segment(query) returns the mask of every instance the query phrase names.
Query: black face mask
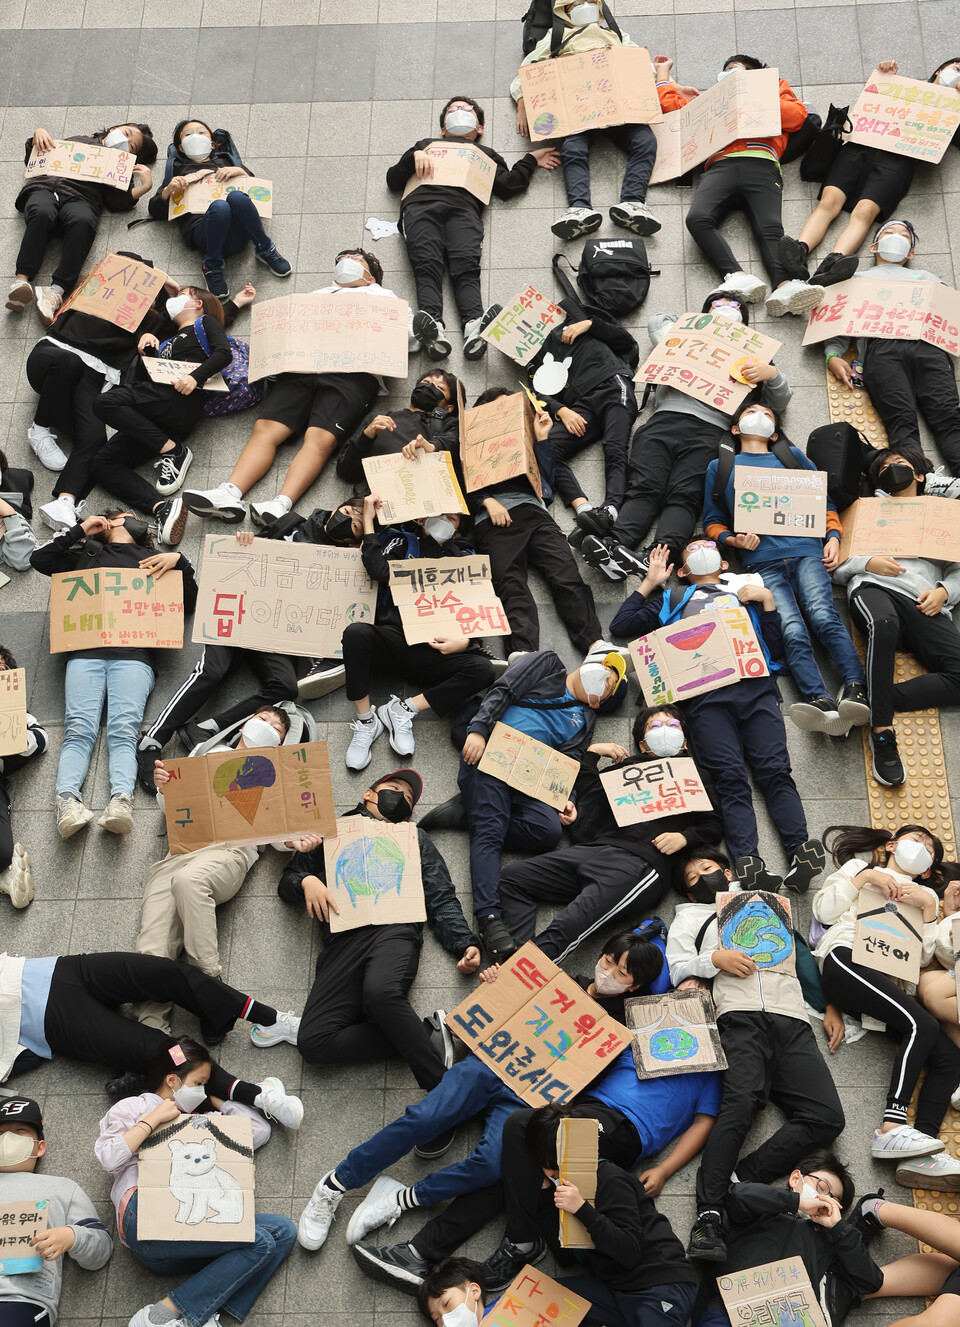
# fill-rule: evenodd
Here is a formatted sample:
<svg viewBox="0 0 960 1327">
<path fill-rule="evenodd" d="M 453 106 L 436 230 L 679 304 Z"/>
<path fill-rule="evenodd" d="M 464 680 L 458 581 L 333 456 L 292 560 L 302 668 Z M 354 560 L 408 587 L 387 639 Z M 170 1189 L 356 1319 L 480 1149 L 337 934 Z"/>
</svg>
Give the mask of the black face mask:
<svg viewBox="0 0 960 1327">
<path fill-rule="evenodd" d="M 713 904 L 718 893 L 728 888 L 729 883 L 723 870 L 719 869 L 700 874 L 688 892 L 696 902 L 704 904 Z"/>
<path fill-rule="evenodd" d="M 901 463 L 893 463 L 883 469 L 878 478 L 878 486 L 889 494 L 895 494 L 901 492 L 913 482 L 915 477 L 913 469 L 908 465 Z"/>
<path fill-rule="evenodd" d="M 414 408 L 430 413 L 445 400 L 443 392 L 435 384 L 428 382 L 421 382 L 416 385 L 411 394 L 411 404 Z"/>
<path fill-rule="evenodd" d="M 330 516 L 324 527 L 324 531 L 328 538 L 341 541 L 346 540 L 352 537 L 352 519 L 350 515 L 338 510 Z"/>
<path fill-rule="evenodd" d="M 395 824 L 408 819 L 411 811 L 406 799 L 402 793 L 393 789 L 384 789 L 377 792 L 377 808 L 385 820 Z"/>
<path fill-rule="evenodd" d="M 137 518 L 126 516 L 123 520 L 123 527 L 130 535 L 135 543 L 139 543 L 148 532 L 149 526 L 147 521 Z"/>
</svg>

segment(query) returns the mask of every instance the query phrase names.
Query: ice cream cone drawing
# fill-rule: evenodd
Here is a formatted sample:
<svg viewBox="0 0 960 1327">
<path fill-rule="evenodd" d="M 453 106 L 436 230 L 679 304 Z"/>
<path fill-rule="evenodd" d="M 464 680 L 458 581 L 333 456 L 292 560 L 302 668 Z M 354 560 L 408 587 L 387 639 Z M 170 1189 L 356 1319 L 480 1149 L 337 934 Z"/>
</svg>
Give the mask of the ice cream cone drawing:
<svg viewBox="0 0 960 1327">
<path fill-rule="evenodd" d="M 272 761 L 266 757 L 258 755 L 237 755 L 225 761 L 217 767 L 214 776 L 214 793 L 231 803 L 249 824 L 253 824 L 265 789 L 273 786 L 276 780 L 276 770 Z"/>
</svg>

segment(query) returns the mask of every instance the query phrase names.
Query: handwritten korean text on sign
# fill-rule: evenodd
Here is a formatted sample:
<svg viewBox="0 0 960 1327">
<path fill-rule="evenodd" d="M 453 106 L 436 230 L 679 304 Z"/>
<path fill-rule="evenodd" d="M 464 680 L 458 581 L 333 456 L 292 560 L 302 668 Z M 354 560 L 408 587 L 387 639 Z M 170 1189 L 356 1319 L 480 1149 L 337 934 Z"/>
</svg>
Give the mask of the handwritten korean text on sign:
<svg viewBox="0 0 960 1327">
<path fill-rule="evenodd" d="M 250 364 L 248 377 L 251 382 L 279 373 L 363 373 L 403 378 L 407 375 L 409 305 L 403 300 L 386 296 L 366 296 L 347 291 L 337 295 L 293 295 L 254 304 L 251 309 Z"/>
<path fill-rule="evenodd" d="M 934 281 L 885 281 L 878 276 L 860 279 L 852 278 L 831 287 L 822 303 L 811 311 L 802 344 L 809 345 L 840 337 L 867 337 L 883 339 L 923 340 L 955 356 L 960 355 L 960 292 Z"/>
<path fill-rule="evenodd" d="M 273 181 L 256 177 L 235 177 L 231 180 L 218 182 L 212 174 L 191 184 L 184 190 L 175 191 L 169 195 L 168 219 L 171 220 L 184 215 L 205 213 L 213 202 L 225 199 L 230 193 L 242 193 L 249 197 L 261 217 L 272 217 Z"/>
<path fill-rule="evenodd" d="M 802 1259 L 789 1257 L 717 1277 L 717 1284 L 731 1324 L 735 1327 L 758 1327 L 789 1323 L 801 1327 L 826 1327 L 826 1323 Z"/>
<path fill-rule="evenodd" d="M 669 112 L 652 128 L 657 140 L 657 156 L 650 182 L 655 183 L 673 179 L 683 174 L 739 138 L 759 139 L 778 135 L 781 129 L 778 71 L 774 68 L 752 71 L 736 70 L 681 108 Z"/>
<path fill-rule="evenodd" d="M 23 667 L 9 670 L 0 670 L 0 757 L 23 753 L 27 746 L 26 677 Z"/>
<path fill-rule="evenodd" d="M 535 451 L 533 410 L 525 392 L 519 392 L 467 410 L 460 406 L 460 436 L 461 458 L 467 491 L 472 492 L 510 479 L 527 480 L 538 498 L 542 498 L 542 485 Z"/>
<path fill-rule="evenodd" d="M 826 534 L 827 492 L 827 473 L 815 471 L 736 466 L 734 473 L 734 528 L 736 532 L 747 532 L 755 534 L 823 538 Z"/>
<path fill-rule="evenodd" d="M 747 609 L 737 606 L 704 611 L 651 633 L 629 644 L 646 702 L 652 705 L 670 704 L 747 679 L 768 676 L 769 670 Z"/>
<path fill-rule="evenodd" d="M 432 143 L 424 150 L 433 163 L 433 174 L 425 179 L 421 179 L 415 174 L 410 178 L 403 192 L 403 199 L 423 184 L 464 188 L 485 205 L 489 203 L 496 171 L 495 162 L 478 148 L 470 144 L 442 141 Z"/>
<path fill-rule="evenodd" d="M 24 178 L 29 180 L 45 176 L 52 176 L 92 181 L 113 188 L 127 190 L 131 182 L 136 161 L 135 154 L 105 147 L 101 144 L 82 143 L 69 140 L 56 140 L 51 150 L 44 152 L 34 146 L 26 166 Z"/>
<path fill-rule="evenodd" d="M 651 58 L 645 47 L 611 47 L 567 55 L 519 67 L 519 75 L 531 139 L 542 141 L 610 125 L 652 123 L 663 120 L 653 75 Z"/>
<path fill-rule="evenodd" d="M 484 339 L 520 364 L 529 363 L 541 349 L 551 328 L 565 321 L 566 313 L 561 307 L 543 295 L 532 285 L 528 285 L 505 303 L 501 312 L 482 334 Z"/>
<path fill-rule="evenodd" d="M 941 160 L 960 122 L 960 89 L 914 80 L 909 80 L 874 69 L 849 113 L 853 129 L 849 141 L 933 164 Z"/>
<path fill-rule="evenodd" d="M 64 302 L 58 313 L 58 318 L 69 309 L 99 318 L 134 333 L 170 278 L 162 271 L 130 258 L 109 252 L 87 275 Z"/>
<path fill-rule="evenodd" d="M 481 771 L 532 797 L 560 811 L 565 807 L 579 769 L 578 761 L 514 728 L 498 721 L 493 728 L 478 766 Z"/>
<path fill-rule="evenodd" d="M 618 825 L 623 826 L 688 812 L 713 809 L 694 760 L 688 756 L 653 760 L 629 761 L 606 770 L 600 774 L 600 780 Z"/>
<path fill-rule="evenodd" d="M 141 361 L 148 376 L 153 382 L 171 384 L 190 373 L 198 367 L 196 363 L 185 361 L 161 358 L 153 356 L 142 356 Z M 202 384 L 203 391 L 227 392 L 229 388 L 220 373 L 213 375 Z"/>
<path fill-rule="evenodd" d="M 510 634 L 510 629 L 502 603 L 495 593 L 490 576 L 489 557 L 476 555 L 460 558 L 446 558 L 441 560 L 413 559 L 390 563 L 390 585 L 392 597 L 399 611 L 407 644 L 416 644 L 442 637 L 466 639 L 477 637 Z"/>
<path fill-rule="evenodd" d="M 881 552 L 893 557 L 919 557 L 948 562 L 960 561 L 960 527 L 957 504 L 954 500 L 921 495 L 914 498 L 861 498 L 842 513 L 841 562 L 850 557 L 872 556 Z"/>
<path fill-rule="evenodd" d="M 43 1265 L 43 1257 L 30 1247 L 34 1236 L 48 1229 L 49 1211 L 49 1200 L 42 1200 L 0 1204 L 0 1276 L 37 1272 Z"/>
<path fill-rule="evenodd" d="M 55 573 L 51 578 L 50 631 L 50 652 L 57 653 L 92 648 L 181 648 L 183 641 L 183 595 L 182 572 L 167 571 L 159 580 L 136 567 Z"/>
<path fill-rule="evenodd" d="M 769 364 L 782 343 L 741 324 L 731 322 L 708 313 L 685 313 L 670 327 L 634 376 L 637 381 L 670 386 L 731 415 L 754 388 L 735 377 L 746 366 L 754 363 Z"/>
<path fill-rule="evenodd" d="M 459 486 L 451 453 L 442 449 L 431 454 L 418 449 L 414 460 L 408 460 L 400 453 L 363 458 L 362 465 L 370 491 L 380 497 L 382 504 L 380 515 L 381 524 L 393 524 L 428 516 L 452 514 L 456 512 L 467 513 L 468 509 Z"/>
</svg>

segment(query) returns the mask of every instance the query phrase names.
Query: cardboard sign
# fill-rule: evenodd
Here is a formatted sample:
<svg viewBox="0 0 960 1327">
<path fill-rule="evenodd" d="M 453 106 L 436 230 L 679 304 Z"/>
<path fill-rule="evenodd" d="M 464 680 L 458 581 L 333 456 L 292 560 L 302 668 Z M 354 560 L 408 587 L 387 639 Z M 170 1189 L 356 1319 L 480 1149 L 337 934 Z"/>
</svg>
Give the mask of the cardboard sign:
<svg viewBox="0 0 960 1327">
<path fill-rule="evenodd" d="M 280 843 L 304 833 L 330 835 L 337 833 L 327 743 L 319 741 L 289 746 L 254 748 L 163 761 L 172 778 L 162 788 L 170 854 L 180 854 L 215 843 L 240 846 Z"/>
<path fill-rule="evenodd" d="M 172 384 L 200 366 L 194 362 L 160 358 L 152 356 L 141 356 L 141 361 L 149 377 L 154 383 Z M 219 372 L 207 379 L 202 385 L 202 390 L 221 392 L 228 392 L 229 388 Z"/>
<path fill-rule="evenodd" d="M 781 132 L 781 120 L 778 70 L 774 68 L 752 71 L 736 70 L 677 110 L 667 112 L 660 123 L 652 126 L 657 142 L 657 156 L 650 183 L 674 180 L 739 138 L 760 139 L 775 136 Z"/>
<path fill-rule="evenodd" d="M 960 355 L 960 292 L 934 281 L 885 281 L 879 275 L 840 282 L 829 288 L 823 302 L 811 311 L 803 340 L 804 346 L 839 337 L 923 340 L 955 356 Z"/>
<path fill-rule="evenodd" d="M 459 187 L 466 189 L 484 205 L 489 203 L 496 171 L 496 164 L 491 158 L 472 144 L 443 140 L 432 143 L 424 150 L 433 162 L 433 175 L 427 179 L 422 180 L 415 174 L 410 177 L 402 195 L 404 199 L 421 185 Z"/>
<path fill-rule="evenodd" d="M 565 321 L 567 315 L 561 307 L 543 295 L 533 286 L 528 284 L 503 305 L 501 313 L 482 333 L 482 338 L 520 364 L 527 364 L 539 353 L 550 330 Z"/>
<path fill-rule="evenodd" d="M 600 781 L 618 826 L 625 826 L 695 811 L 713 811 L 712 803 L 704 787 L 695 761 L 689 756 L 625 762 L 602 771 Z"/>
<path fill-rule="evenodd" d="M 625 1006 L 627 1023 L 633 1033 L 632 1053 L 638 1077 L 643 1080 L 692 1072 L 726 1070 L 727 1062 L 720 1040 L 712 998 L 707 991 L 697 989 L 626 999 Z"/>
<path fill-rule="evenodd" d="M 715 1278 L 730 1321 L 736 1327 L 759 1327 L 763 1324 L 797 1327 L 828 1327 L 801 1258 L 788 1258 L 767 1263 Z"/>
<path fill-rule="evenodd" d="M 919 495 L 915 497 L 860 498 L 843 512 L 841 518 L 843 532 L 840 548 L 840 562 L 850 557 L 869 557 L 882 553 L 895 557 L 920 557 L 944 562 L 960 561 L 960 510 L 955 500 Z"/>
<path fill-rule="evenodd" d="M 924 922 L 921 908 L 886 898 L 878 891 L 865 885 L 859 892 L 855 937 L 852 953 L 853 962 L 915 985 L 920 978 Z"/>
<path fill-rule="evenodd" d="M 599 1123 L 595 1120 L 580 1118 L 562 1118 L 559 1123 L 557 1135 L 557 1150 L 560 1178 L 576 1185 L 584 1199 L 592 1204 L 596 1196 Z M 587 1249 L 596 1247 L 586 1228 L 577 1217 L 561 1209 L 559 1213 L 560 1239 L 561 1247 Z"/>
<path fill-rule="evenodd" d="M 630 643 L 630 648 L 639 681 L 647 703 L 653 705 L 671 704 L 747 679 L 770 676 L 764 655 L 747 609 L 742 606 L 723 606 L 684 618 Z"/>
<path fill-rule="evenodd" d="M 579 762 L 547 745 L 509 726 L 498 721 L 490 735 L 478 767 L 482 771 L 537 800 L 562 811 L 568 800 L 579 769 Z"/>
<path fill-rule="evenodd" d="M 71 140 L 56 140 L 49 151 L 41 152 L 36 146 L 32 150 L 24 172 L 24 178 L 30 180 L 45 176 L 52 176 L 91 181 L 120 190 L 127 190 L 131 184 L 137 154 L 108 148 L 101 144 L 82 143 Z"/>
<path fill-rule="evenodd" d="M 168 571 L 159 579 L 135 567 L 55 573 L 51 576 L 50 625 L 50 653 L 57 653 L 92 648 L 150 648 L 181 649 L 183 641 L 183 576 L 178 570 Z"/>
<path fill-rule="evenodd" d="M 254 1160 L 251 1120 L 243 1115 L 188 1114 L 151 1134 L 139 1147 L 138 1178 L 137 1237 L 143 1239 L 244 1243 L 252 1243 L 255 1238 Z"/>
<path fill-rule="evenodd" d="M 717 894 L 718 947 L 737 950 L 751 958 L 761 970 L 795 974 L 796 965 L 791 906 L 784 896 L 765 891 L 752 890 Z"/>
<path fill-rule="evenodd" d="M 754 388 L 733 375 L 749 363 L 769 364 L 782 343 L 742 324 L 734 323 L 709 313 L 685 313 L 672 324 L 635 374 L 635 381 L 669 386 L 732 415 Z"/>
<path fill-rule="evenodd" d="M 519 392 L 470 409 L 460 409 L 460 436 L 461 458 L 467 491 L 472 492 L 508 480 L 528 480 L 536 496 L 542 500 L 542 488 L 539 468 L 535 452 L 534 419 L 532 407 L 526 393 Z"/>
<path fill-rule="evenodd" d="M 390 563 L 390 587 L 393 600 L 399 611 L 406 641 L 410 644 L 428 642 L 437 637 L 459 639 L 510 634 L 510 627 L 502 603 L 495 593 L 490 576 L 489 557 L 474 555 L 460 558 L 451 557 L 438 560 L 412 559 Z"/>
<path fill-rule="evenodd" d="M 163 271 L 127 257 L 109 253 L 80 282 L 58 311 L 58 318 L 68 309 L 85 313 L 111 323 L 132 333 L 138 329 L 144 317 L 170 279 Z"/>
<path fill-rule="evenodd" d="M 44 1259 L 29 1246 L 34 1236 L 46 1230 L 49 1222 L 49 1199 L 0 1204 L 0 1276 L 39 1272 L 44 1264 Z"/>
<path fill-rule="evenodd" d="M 460 489 L 451 452 L 439 450 L 433 453 L 418 452 L 415 460 L 407 460 L 399 453 L 362 459 L 362 464 L 370 491 L 382 499 L 382 508 L 379 514 L 382 523 L 392 525 L 426 516 L 444 515 L 459 512 L 466 514 L 469 510 Z"/>
<path fill-rule="evenodd" d="M 754 534 L 822 538 L 826 537 L 827 493 L 827 473 L 815 471 L 736 466 L 734 470 L 734 531 Z"/>
<path fill-rule="evenodd" d="M 531 140 L 540 141 L 613 125 L 655 123 L 663 120 L 655 84 L 649 52 L 645 47 L 621 46 L 602 48 L 580 53 L 568 54 L 520 67 L 519 75 Z"/>
<path fill-rule="evenodd" d="M 960 88 L 951 88 L 916 80 L 904 80 L 899 76 L 874 69 L 850 110 L 849 115 L 854 128 L 847 141 L 934 164 L 940 162 L 960 122 Z"/>
<path fill-rule="evenodd" d="M 358 550 L 329 546 L 258 539 L 243 547 L 231 536 L 206 535 L 198 582 L 199 590 L 191 637 L 195 642 L 225 644 L 271 653 L 278 652 L 301 657 L 336 659 L 342 658 L 341 637 L 347 624 L 373 620 L 377 595 Z"/>
<path fill-rule="evenodd" d="M 630 1042 L 630 1030 L 612 1018 L 532 942 L 528 942 L 501 965 L 495 983 L 482 983 L 445 1017 L 447 1026 L 496 1074 L 512 1089 L 520 1100 L 530 1106 L 567 1102 L 603 1071 Z"/>
<path fill-rule="evenodd" d="M 340 913 L 330 912 L 329 923 L 332 934 L 363 926 L 426 921 L 426 914 L 421 874 L 419 841 L 416 826 L 409 822 L 390 824 L 360 814 L 337 819 L 335 836 L 323 839 L 326 882 Z"/>
<path fill-rule="evenodd" d="M 577 1327 L 592 1306 L 590 1301 L 578 1295 L 531 1265 L 526 1264 L 484 1317 L 485 1327 L 548 1327 Z"/>
<path fill-rule="evenodd" d="M 272 217 L 273 184 L 270 180 L 250 176 L 238 177 L 218 183 L 212 174 L 191 184 L 184 190 L 176 190 L 168 196 L 168 221 L 189 214 L 204 214 L 212 202 L 219 201 L 236 192 L 244 193 L 251 199 L 259 216 L 267 218 Z"/>
<path fill-rule="evenodd" d="M 251 305 L 250 363 L 248 377 L 250 383 L 278 373 L 362 373 L 401 378 L 407 377 L 409 307 L 407 301 L 387 296 L 369 296 L 347 289 L 336 295 L 292 295 Z"/>
<path fill-rule="evenodd" d="M 23 753 L 27 746 L 26 677 L 23 667 L 9 670 L 0 670 L 0 757 Z"/>
</svg>

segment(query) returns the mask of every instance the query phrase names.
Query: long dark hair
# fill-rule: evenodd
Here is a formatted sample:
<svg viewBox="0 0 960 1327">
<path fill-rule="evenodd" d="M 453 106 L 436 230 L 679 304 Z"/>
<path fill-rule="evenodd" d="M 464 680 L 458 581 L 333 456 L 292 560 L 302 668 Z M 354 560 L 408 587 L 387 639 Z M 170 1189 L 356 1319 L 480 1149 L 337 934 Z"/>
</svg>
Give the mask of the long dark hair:
<svg viewBox="0 0 960 1327">
<path fill-rule="evenodd" d="M 202 314 L 211 317 L 223 327 L 226 324 L 222 305 L 219 299 L 209 291 L 202 287 L 194 286 L 182 286 L 181 291 L 190 291 L 195 298 L 200 300 L 202 307 Z"/>
<path fill-rule="evenodd" d="M 140 131 L 142 138 L 141 148 L 136 155 L 137 162 L 149 167 L 154 165 L 158 156 L 158 147 L 149 124 L 130 121 L 125 121 L 120 124 L 108 126 L 96 131 L 92 136 L 102 139 L 115 128 L 128 124 Z"/>
<path fill-rule="evenodd" d="M 16 660 L 11 651 L 6 647 L 0 644 L 0 669 L 7 671 L 15 670 L 18 666 Z"/>
<path fill-rule="evenodd" d="M 170 1037 L 166 1046 L 155 1054 L 148 1064 L 144 1074 L 144 1085 L 146 1091 L 157 1092 L 168 1074 L 174 1073 L 182 1079 L 190 1072 L 207 1064 L 214 1064 L 213 1058 L 209 1050 L 201 1044 L 188 1036 Z"/>
<path fill-rule="evenodd" d="M 863 826 L 840 825 L 828 827 L 821 838 L 838 867 L 855 858 L 876 862 L 883 851 L 883 860 L 881 865 L 886 863 L 887 857 L 885 846 L 887 842 L 898 839 L 911 832 L 920 832 L 928 836 L 933 844 L 933 865 L 926 883 L 941 895 L 952 873 L 943 871 L 943 844 L 925 825 L 908 824 L 891 831 Z"/>
</svg>

